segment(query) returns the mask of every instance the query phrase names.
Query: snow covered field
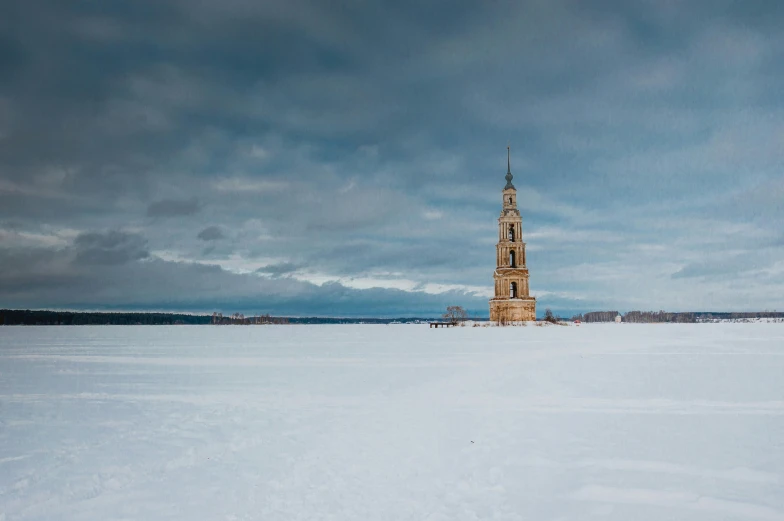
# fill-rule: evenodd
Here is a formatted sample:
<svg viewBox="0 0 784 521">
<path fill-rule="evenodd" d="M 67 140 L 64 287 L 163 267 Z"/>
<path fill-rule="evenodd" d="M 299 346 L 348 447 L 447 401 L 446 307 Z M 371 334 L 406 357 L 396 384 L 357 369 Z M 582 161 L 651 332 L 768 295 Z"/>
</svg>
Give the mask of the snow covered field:
<svg viewBox="0 0 784 521">
<path fill-rule="evenodd" d="M 600 325 L 560 327 L 429 329 L 426 325 L 350 326 L 0 327 L 0 520 L 476 520 L 784 520 L 784 324 Z"/>
</svg>

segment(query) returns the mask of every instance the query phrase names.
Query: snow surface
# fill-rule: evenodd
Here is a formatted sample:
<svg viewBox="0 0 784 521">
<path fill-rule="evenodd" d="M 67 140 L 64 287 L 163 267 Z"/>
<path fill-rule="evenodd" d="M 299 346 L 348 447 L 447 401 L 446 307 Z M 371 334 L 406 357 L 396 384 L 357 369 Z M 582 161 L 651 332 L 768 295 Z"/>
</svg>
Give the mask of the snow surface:
<svg viewBox="0 0 784 521">
<path fill-rule="evenodd" d="M 427 325 L 349 326 L 0 327 L 0 520 L 485 520 L 784 520 L 784 324 L 593 325 L 578 327 L 476 328 L 429 329 Z"/>
</svg>

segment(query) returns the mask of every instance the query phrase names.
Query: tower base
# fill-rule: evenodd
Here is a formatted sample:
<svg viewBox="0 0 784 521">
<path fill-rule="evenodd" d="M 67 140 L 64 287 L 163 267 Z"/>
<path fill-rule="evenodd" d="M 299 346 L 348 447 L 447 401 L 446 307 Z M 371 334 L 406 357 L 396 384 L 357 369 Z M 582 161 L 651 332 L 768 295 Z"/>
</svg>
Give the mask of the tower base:
<svg viewBox="0 0 784 521">
<path fill-rule="evenodd" d="M 494 322 L 504 323 L 530 321 L 536 321 L 536 300 L 532 297 L 526 298 L 516 298 L 490 299 L 490 320 Z"/>
</svg>

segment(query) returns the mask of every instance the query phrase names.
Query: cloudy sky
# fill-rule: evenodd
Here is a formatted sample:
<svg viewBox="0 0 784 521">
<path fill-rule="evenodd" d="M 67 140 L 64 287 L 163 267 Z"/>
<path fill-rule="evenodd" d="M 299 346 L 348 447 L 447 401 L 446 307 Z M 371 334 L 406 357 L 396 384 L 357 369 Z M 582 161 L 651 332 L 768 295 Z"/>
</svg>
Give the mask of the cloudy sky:
<svg viewBox="0 0 784 521">
<path fill-rule="evenodd" d="M 602 309 L 731 310 L 784 309 L 784 5 L 781 1 L 570 0 L 508 1 L 151 0 L 86 2 L 38 1 L 0 4 L 0 307 L 264 312 L 295 315 L 423 315 L 458 303 L 485 317 L 493 283 L 496 231 L 509 142 L 527 244 L 531 283 L 541 314 L 546 306 L 564 313 Z"/>
</svg>

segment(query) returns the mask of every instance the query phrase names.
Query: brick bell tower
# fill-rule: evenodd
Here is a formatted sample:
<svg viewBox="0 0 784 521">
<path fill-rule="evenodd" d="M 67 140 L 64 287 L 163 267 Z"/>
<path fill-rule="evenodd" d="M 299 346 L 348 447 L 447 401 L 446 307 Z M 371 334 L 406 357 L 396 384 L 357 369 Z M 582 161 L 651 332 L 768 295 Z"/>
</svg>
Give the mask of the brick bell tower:
<svg viewBox="0 0 784 521">
<path fill-rule="evenodd" d="M 499 226 L 498 242 L 496 247 L 497 253 L 497 267 L 494 273 L 495 289 L 494 298 L 490 300 L 490 321 L 506 323 L 511 322 L 532 321 L 536 319 L 536 299 L 529 295 L 529 274 L 526 264 L 525 244 L 522 240 L 522 219 L 517 208 L 516 190 L 512 183 L 510 163 L 510 150 L 507 146 L 508 170 L 505 178 L 507 182 L 504 188 L 502 210 L 498 220 Z"/>
</svg>

